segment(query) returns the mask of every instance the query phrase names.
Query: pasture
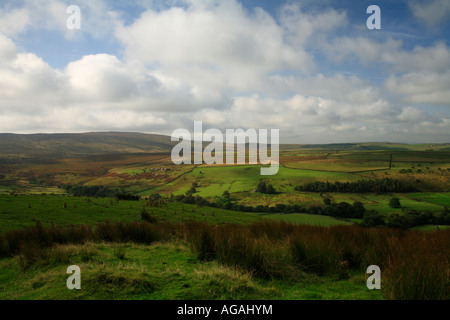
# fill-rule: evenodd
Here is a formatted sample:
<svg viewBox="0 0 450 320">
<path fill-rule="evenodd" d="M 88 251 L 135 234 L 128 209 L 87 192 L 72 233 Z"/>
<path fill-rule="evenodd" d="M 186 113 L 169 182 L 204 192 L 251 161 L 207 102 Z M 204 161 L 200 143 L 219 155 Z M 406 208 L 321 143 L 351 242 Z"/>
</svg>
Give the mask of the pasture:
<svg viewBox="0 0 450 320">
<path fill-rule="evenodd" d="M 10 231 L 34 227 L 38 220 L 44 228 L 86 225 L 93 227 L 108 221 L 111 225 L 136 225 L 151 229 L 173 228 L 168 235 L 151 244 L 101 241 L 57 244 L 37 253 L 39 257 L 25 268 L 23 259 L 35 249 L 0 258 L 0 299 L 382 299 L 419 297 L 423 299 L 436 293 L 430 287 L 413 289 L 424 282 L 439 285 L 441 278 L 429 271 L 413 279 L 417 285 L 399 293 L 394 286 L 380 292 L 367 290 L 365 286 L 365 263 L 386 263 L 387 237 L 396 241 L 388 250 L 398 259 L 389 268 L 389 283 L 396 283 L 396 276 L 423 265 L 429 270 L 447 267 L 437 248 L 448 249 L 448 231 L 446 226 L 423 225 L 404 232 L 387 228 L 364 228 L 355 225 L 364 219 L 340 220 L 330 216 L 297 212 L 287 214 L 263 212 L 243 212 L 167 200 L 189 192 L 213 202 L 228 191 L 234 204 L 254 207 L 261 206 L 274 207 L 278 204 L 297 205 L 303 210 L 313 206 L 324 207 L 326 199 L 331 207 L 344 201 L 351 205 L 360 201 L 367 210 L 376 210 L 384 219 L 394 212 L 403 215 L 412 210 L 440 215 L 450 204 L 450 153 L 446 145 L 356 144 L 319 146 L 290 145 L 281 147 L 279 172 L 273 176 L 260 176 L 261 165 L 173 165 L 168 153 L 131 153 L 96 155 L 82 155 L 56 159 L 26 158 L 16 159 L 10 157 L 0 162 L 0 235 Z M 312 192 L 295 191 L 294 187 L 312 182 L 355 182 L 359 180 L 379 180 L 385 178 L 395 179 L 413 185 L 417 191 L 406 193 L 374 193 Z M 141 200 L 133 201 L 113 198 L 75 197 L 64 193 L 64 184 L 86 186 L 102 186 L 117 189 L 126 194 L 139 196 Z M 70 291 L 59 285 L 67 276 L 60 272 L 67 263 L 80 265 L 86 270 L 83 291 Z M 272 184 L 276 192 L 272 194 L 257 193 L 256 188 L 260 181 Z M 155 193 L 161 194 L 165 200 L 159 205 L 149 204 L 148 197 Z M 357 267 L 343 270 L 338 267 L 342 261 L 357 263 Z M 307 264 L 312 260 L 330 271 L 322 273 Z M 210 260 L 201 258 L 202 252 L 215 251 L 216 257 Z M 400 200 L 401 208 L 392 208 L 388 202 L 394 197 Z M 359 244 L 356 239 L 371 240 L 371 250 Z M 154 219 L 151 223 L 143 222 L 143 212 Z M 401 264 L 407 256 L 412 266 Z M 442 292 L 440 297 L 448 297 L 448 292 Z M 303 232 L 291 234 L 297 228 Z"/>
</svg>

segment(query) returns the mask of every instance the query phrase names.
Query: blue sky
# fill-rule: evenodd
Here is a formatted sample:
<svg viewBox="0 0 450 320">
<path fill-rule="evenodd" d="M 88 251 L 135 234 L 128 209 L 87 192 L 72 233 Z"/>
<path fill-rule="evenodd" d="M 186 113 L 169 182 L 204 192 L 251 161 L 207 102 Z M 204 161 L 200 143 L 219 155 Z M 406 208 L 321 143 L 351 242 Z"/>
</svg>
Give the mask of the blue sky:
<svg viewBox="0 0 450 320">
<path fill-rule="evenodd" d="M 450 0 L 417 1 L 395 0 L 365 1 L 339 0 L 231 0 L 115 1 L 15 0 L 1 2 L 0 8 L 0 131 L 22 133 L 51 132 L 130 131 L 170 134 L 175 128 L 191 128 L 194 121 L 204 121 L 204 127 L 225 128 L 279 128 L 282 142 L 297 143 L 317 143 L 383 141 L 418 143 L 427 142 L 450 142 Z M 374 3 L 381 8 L 381 30 L 368 30 L 366 8 Z M 78 5 L 81 11 L 81 30 L 67 30 L 68 5 Z"/>
</svg>

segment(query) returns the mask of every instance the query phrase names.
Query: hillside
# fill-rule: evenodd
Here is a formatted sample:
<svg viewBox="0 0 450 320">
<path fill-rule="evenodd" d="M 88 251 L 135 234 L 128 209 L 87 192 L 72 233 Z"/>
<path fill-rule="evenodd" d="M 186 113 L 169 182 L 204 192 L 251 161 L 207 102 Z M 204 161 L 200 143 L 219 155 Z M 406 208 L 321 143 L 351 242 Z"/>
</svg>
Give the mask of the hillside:
<svg viewBox="0 0 450 320">
<path fill-rule="evenodd" d="M 14 134 L 6 133 L 0 134 L 0 158 L 62 158 L 101 154 L 134 153 L 153 153 L 170 152 L 174 144 L 168 136 L 138 133 L 106 132 L 91 133 L 71 134 Z"/>
<path fill-rule="evenodd" d="M 172 142 L 169 136 L 152 134 L 121 132 L 91 132 L 89 133 L 34 134 L 22 134 L 0 133 L 0 158 L 39 158 L 44 159 L 53 158 L 65 158 L 105 154 L 162 153 L 168 153 L 177 142 Z M 280 150 L 324 150 L 328 151 L 333 150 L 357 151 L 394 150 L 400 151 L 407 150 L 421 150 L 423 151 L 432 149 L 442 151 L 449 149 L 450 144 L 420 145 L 416 145 L 381 143 L 347 143 L 343 144 L 314 144 L 309 145 L 299 144 L 281 144 Z"/>
</svg>

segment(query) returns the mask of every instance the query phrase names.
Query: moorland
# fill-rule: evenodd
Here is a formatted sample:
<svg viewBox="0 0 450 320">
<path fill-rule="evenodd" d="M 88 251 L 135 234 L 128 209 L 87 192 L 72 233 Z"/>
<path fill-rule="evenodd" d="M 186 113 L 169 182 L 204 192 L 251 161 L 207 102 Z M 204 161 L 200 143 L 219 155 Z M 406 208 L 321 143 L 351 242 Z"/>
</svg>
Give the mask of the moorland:
<svg viewBox="0 0 450 320">
<path fill-rule="evenodd" d="M 0 133 L 0 299 L 449 299 L 450 233 L 450 144 L 355 143 L 320 145 L 280 145 L 280 168 L 275 176 L 260 176 L 260 165 L 174 165 L 169 156 L 174 143 L 166 136 L 132 133 L 88 133 L 84 134 L 17 135 Z M 79 265 L 82 271 L 82 290 L 68 290 L 65 284 L 67 265 Z M 366 267 L 378 264 L 382 271 L 382 290 L 369 290 L 366 286 Z"/>
</svg>

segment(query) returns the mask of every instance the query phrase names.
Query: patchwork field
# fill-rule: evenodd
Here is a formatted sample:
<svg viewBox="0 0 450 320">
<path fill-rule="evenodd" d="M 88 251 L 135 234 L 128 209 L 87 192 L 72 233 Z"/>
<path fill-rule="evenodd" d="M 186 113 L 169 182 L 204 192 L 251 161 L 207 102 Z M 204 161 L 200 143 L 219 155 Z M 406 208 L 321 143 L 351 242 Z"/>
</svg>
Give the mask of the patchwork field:
<svg viewBox="0 0 450 320">
<path fill-rule="evenodd" d="M 411 212 L 428 217 L 429 221 L 444 221 L 450 205 L 450 153 L 447 145 L 438 146 L 385 144 L 344 144 L 320 146 L 281 146 L 279 173 L 273 176 L 260 176 L 261 165 L 173 165 L 167 152 L 151 153 L 111 153 L 100 155 L 90 154 L 56 158 L 13 155 L 13 150 L 0 161 L 0 251 L 9 252 L 0 258 L 0 292 L 0 299 L 386 299 L 435 296 L 448 298 L 448 292 L 424 289 L 420 292 L 410 287 L 406 292 L 397 292 L 395 287 L 386 288 L 383 292 L 366 290 L 365 264 L 385 254 L 387 249 L 376 243 L 383 232 L 398 240 L 405 252 L 400 252 L 392 243 L 391 254 L 408 258 L 412 265 L 422 265 L 431 260 L 427 270 L 446 267 L 445 259 L 430 252 L 444 250 L 447 225 L 436 223 L 415 224 L 411 231 L 395 231 L 385 227 L 365 228 L 356 225 L 365 223 L 363 216 L 343 218 L 333 211 L 344 203 L 349 209 L 359 204 L 368 212 L 376 213 L 386 222 L 396 216 L 411 220 Z M 119 228 L 102 240 L 92 239 L 75 243 L 52 244 L 46 249 L 36 249 L 32 244 L 22 245 L 14 252 L 14 238 L 22 233 L 37 232 L 35 237 L 69 228 L 69 234 L 81 225 L 88 226 L 78 233 L 105 228 Z M 295 187 L 317 182 L 340 183 L 358 183 L 362 180 L 376 182 L 387 178 L 412 186 L 414 192 L 318 192 L 296 191 Z M 59 271 L 68 263 L 80 265 L 86 271 L 83 276 L 85 288 L 82 292 L 70 291 L 58 284 L 67 277 Z M 66 185 L 93 190 L 98 186 L 128 196 L 137 196 L 135 200 L 119 200 L 118 196 L 74 196 L 66 193 Z M 128 240 L 112 240 L 116 235 L 140 227 L 138 234 L 153 231 L 150 243 Z M 439 286 L 442 279 L 427 273 L 415 283 L 427 283 Z M 408 272 L 399 264 L 390 267 L 388 283 L 396 283 L 395 272 Z M 373 241 L 373 249 L 360 248 L 352 237 Z M 257 188 L 262 181 L 273 188 L 273 192 L 265 193 Z M 349 269 L 338 267 L 344 261 L 354 263 Z M 291 234 L 298 227 L 307 233 Z M 399 206 L 392 206 L 392 198 L 398 199 Z"/>
</svg>

